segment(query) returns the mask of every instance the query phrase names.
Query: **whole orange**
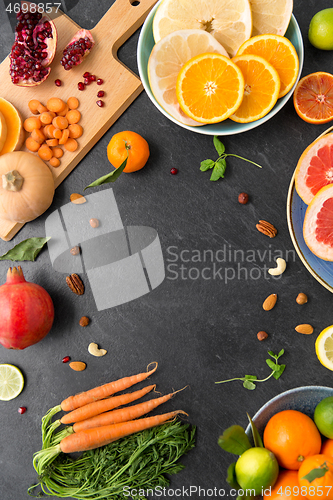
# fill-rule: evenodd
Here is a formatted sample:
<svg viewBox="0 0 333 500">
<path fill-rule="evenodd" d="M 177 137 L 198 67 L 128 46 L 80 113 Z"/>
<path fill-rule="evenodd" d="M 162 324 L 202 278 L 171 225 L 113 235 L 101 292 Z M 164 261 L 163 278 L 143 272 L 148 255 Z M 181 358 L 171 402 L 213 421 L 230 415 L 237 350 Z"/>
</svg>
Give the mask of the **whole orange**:
<svg viewBox="0 0 333 500">
<path fill-rule="evenodd" d="M 305 459 L 310 456 L 320 453 L 321 447 L 321 436 L 315 424 L 311 418 L 302 412 L 294 410 L 285 410 L 273 415 L 266 425 L 263 436 L 264 446 L 274 453 L 280 466 L 287 469 L 298 470 Z"/>
<path fill-rule="evenodd" d="M 328 456 L 332 458 L 333 458 L 333 439 L 329 439 L 325 440 L 322 446 L 320 453 Z"/>
<path fill-rule="evenodd" d="M 149 157 L 150 153 L 148 143 L 143 137 L 136 133 L 131 131 L 125 131 L 115 134 L 111 139 L 107 148 L 107 155 L 108 159 L 113 166 L 117 168 L 127 159 L 127 163 L 124 172 L 128 173 L 130 172 L 134 172 L 143 168 Z"/>
<path fill-rule="evenodd" d="M 326 500 L 333 500 L 333 459 L 327 455 L 321 454 L 316 454 L 304 460 L 298 472 L 298 479 L 302 494 L 309 499 L 316 500 L 320 497 Z M 308 476 L 310 472 L 312 477 Z"/>
<path fill-rule="evenodd" d="M 301 491 L 298 480 L 298 471 L 294 470 L 281 470 L 279 474 L 278 478 L 271 491 L 268 489 L 266 494 L 263 495 L 264 500 L 288 500 L 297 498 L 298 499 L 303 499 L 305 498 L 301 495 Z"/>
</svg>

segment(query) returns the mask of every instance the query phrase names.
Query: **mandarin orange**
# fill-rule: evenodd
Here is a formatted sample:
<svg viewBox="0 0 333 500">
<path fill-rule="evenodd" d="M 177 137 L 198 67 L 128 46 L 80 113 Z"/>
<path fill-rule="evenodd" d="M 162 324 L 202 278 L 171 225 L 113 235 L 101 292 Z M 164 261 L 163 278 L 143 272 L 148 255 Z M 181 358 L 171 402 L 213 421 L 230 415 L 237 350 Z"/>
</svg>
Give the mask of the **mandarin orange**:
<svg viewBox="0 0 333 500">
<path fill-rule="evenodd" d="M 129 131 L 123 131 L 114 135 L 108 145 L 107 150 L 107 157 L 111 164 L 116 168 L 120 167 L 127 157 L 127 163 L 124 171 L 125 173 L 134 172 L 143 168 L 148 160 L 150 154 L 148 142 L 137 133 Z"/>
<path fill-rule="evenodd" d="M 318 500 L 320 496 L 326 500 L 333 500 L 333 459 L 327 455 L 321 454 L 316 454 L 305 459 L 298 472 L 298 479 L 302 494 L 310 500 Z"/>
<path fill-rule="evenodd" d="M 300 488 L 298 480 L 298 471 L 294 470 L 281 470 L 279 474 L 278 478 L 274 486 L 271 490 L 267 490 L 267 494 L 262 495 L 264 500 L 278 500 L 303 499 Z"/>
</svg>

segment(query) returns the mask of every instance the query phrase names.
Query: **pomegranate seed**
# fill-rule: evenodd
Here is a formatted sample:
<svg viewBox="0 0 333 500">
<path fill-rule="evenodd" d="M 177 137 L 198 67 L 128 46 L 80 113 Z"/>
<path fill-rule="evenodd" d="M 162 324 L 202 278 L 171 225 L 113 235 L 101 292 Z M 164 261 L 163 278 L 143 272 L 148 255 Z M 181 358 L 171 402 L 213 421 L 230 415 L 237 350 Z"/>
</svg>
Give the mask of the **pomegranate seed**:
<svg viewBox="0 0 333 500">
<path fill-rule="evenodd" d="M 18 412 L 18 413 L 23 414 L 27 411 L 27 408 L 25 407 L 19 407 Z"/>
<path fill-rule="evenodd" d="M 70 360 L 71 359 L 70 356 L 65 356 L 62 360 L 63 363 L 68 363 Z"/>
<path fill-rule="evenodd" d="M 85 84 L 83 82 L 79 82 L 78 85 L 78 90 L 83 91 L 85 88 Z"/>
<path fill-rule="evenodd" d="M 91 75 L 88 77 L 90 82 L 92 82 L 96 81 L 96 76 L 95 75 Z"/>
<path fill-rule="evenodd" d="M 91 75 L 90 74 L 89 72 L 85 72 L 83 75 L 83 78 L 87 78 Z"/>
<path fill-rule="evenodd" d="M 100 107 L 103 107 L 104 106 L 104 102 L 102 100 L 98 100 L 97 102 L 96 100 L 96 104 Z"/>
<path fill-rule="evenodd" d="M 176 175 L 178 173 L 178 169 L 176 168 L 171 168 L 170 172 L 172 175 Z"/>
<path fill-rule="evenodd" d="M 59 87 L 63 84 L 62 83 L 60 79 L 56 79 L 55 81 L 55 85 Z"/>
<path fill-rule="evenodd" d="M 102 85 L 104 83 L 103 79 L 97 79 L 97 83 L 96 81 L 97 85 Z"/>
<path fill-rule="evenodd" d="M 103 97 L 104 97 L 105 93 L 104 91 L 100 91 L 97 93 L 97 97 L 100 97 L 98 98 Z"/>
<path fill-rule="evenodd" d="M 89 85 L 91 83 L 89 78 L 85 78 L 84 80 L 84 84 L 87 85 Z"/>
</svg>

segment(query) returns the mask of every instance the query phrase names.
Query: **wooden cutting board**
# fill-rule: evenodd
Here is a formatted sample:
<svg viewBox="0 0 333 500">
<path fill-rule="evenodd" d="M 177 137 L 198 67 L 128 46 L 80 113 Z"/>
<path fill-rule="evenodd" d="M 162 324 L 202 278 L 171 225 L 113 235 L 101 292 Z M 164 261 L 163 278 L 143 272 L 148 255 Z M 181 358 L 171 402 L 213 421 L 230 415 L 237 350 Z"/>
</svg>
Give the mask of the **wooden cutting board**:
<svg viewBox="0 0 333 500">
<path fill-rule="evenodd" d="M 61 165 L 57 168 L 50 167 L 54 175 L 56 188 L 73 169 L 140 93 L 143 89 L 140 79 L 130 70 L 117 59 L 117 50 L 142 24 L 157 0 L 140 0 L 139 4 L 130 0 L 116 0 L 104 16 L 91 31 L 95 41 L 95 45 L 86 59 L 78 66 L 68 71 L 64 70 L 60 63 L 63 50 L 73 36 L 80 28 L 76 23 L 63 13 L 54 17 L 58 35 L 57 53 L 51 65 L 51 73 L 47 80 L 37 87 L 19 87 L 12 84 L 9 74 L 9 56 L 0 65 L 0 96 L 11 102 L 20 112 L 24 119 L 31 115 L 27 103 L 32 99 L 37 99 L 45 105 L 49 97 L 57 96 L 65 100 L 71 96 L 76 96 L 80 102 L 79 109 L 82 115 L 80 123 L 84 130 L 83 136 L 78 140 L 79 148 L 73 153 L 66 151 L 61 159 Z M 0 226 L 0 237 L 7 242 L 24 226 L 20 223 L 10 223 Z M 99 86 L 94 82 L 87 86 L 84 91 L 79 91 L 77 85 L 79 81 L 83 81 L 82 75 L 86 70 L 104 80 L 103 85 Z M 106 91 L 103 100 L 105 105 L 102 109 L 96 105 L 98 90 Z M 57 87 L 54 82 L 58 77 L 63 83 L 61 87 Z"/>
</svg>

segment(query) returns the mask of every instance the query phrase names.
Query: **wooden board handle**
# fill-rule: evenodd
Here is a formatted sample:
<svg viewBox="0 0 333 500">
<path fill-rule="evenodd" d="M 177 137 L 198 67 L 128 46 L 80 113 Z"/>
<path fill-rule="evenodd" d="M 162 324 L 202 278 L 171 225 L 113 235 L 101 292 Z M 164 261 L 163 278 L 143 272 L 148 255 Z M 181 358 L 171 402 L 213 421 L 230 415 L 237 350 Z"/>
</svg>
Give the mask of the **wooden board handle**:
<svg viewBox="0 0 333 500">
<path fill-rule="evenodd" d="M 101 45 L 107 44 L 110 48 L 115 56 L 118 49 L 142 24 L 152 8 L 157 2 L 157 0 L 142 0 L 138 3 L 133 0 L 116 0 L 103 17 L 91 31 L 96 42 Z"/>
</svg>

